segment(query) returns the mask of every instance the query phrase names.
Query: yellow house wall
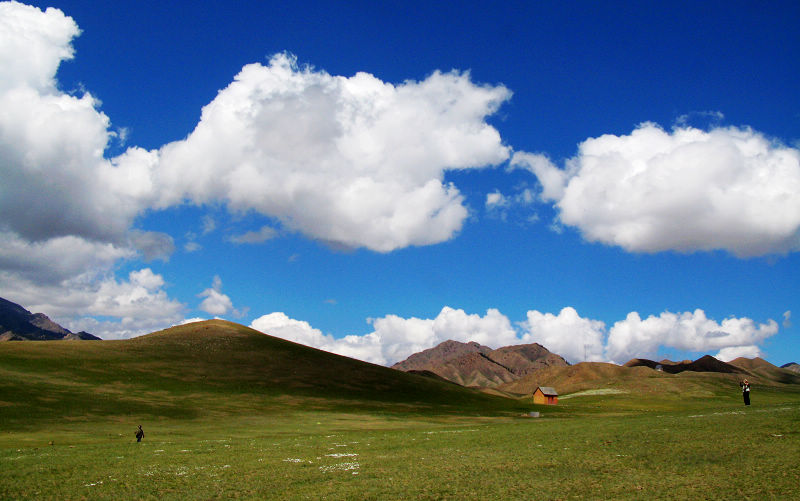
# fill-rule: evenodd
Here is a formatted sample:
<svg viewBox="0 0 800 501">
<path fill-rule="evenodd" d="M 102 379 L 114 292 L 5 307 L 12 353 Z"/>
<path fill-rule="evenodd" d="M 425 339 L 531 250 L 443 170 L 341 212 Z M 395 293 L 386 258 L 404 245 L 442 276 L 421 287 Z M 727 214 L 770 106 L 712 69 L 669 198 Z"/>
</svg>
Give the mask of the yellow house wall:
<svg viewBox="0 0 800 501">
<path fill-rule="evenodd" d="M 537 389 L 533 396 L 533 404 L 547 405 L 548 404 L 553 405 L 557 404 L 557 397 L 553 397 L 548 403 L 548 398 L 542 392 Z"/>
</svg>

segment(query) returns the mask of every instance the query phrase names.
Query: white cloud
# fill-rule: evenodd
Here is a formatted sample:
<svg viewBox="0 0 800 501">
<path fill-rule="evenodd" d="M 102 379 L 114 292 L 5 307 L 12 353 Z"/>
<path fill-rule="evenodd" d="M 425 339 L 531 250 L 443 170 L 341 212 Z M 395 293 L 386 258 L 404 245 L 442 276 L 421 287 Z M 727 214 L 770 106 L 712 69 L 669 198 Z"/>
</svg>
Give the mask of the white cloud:
<svg viewBox="0 0 800 501">
<path fill-rule="evenodd" d="M 223 200 L 232 210 L 253 210 L 278 219 L 287 227 L 317 239 L 351 247 L 364 247 L 385 252 L 406 246 L 433 244 L 449 239 L 460 229 L 467 213 L 458 189 L 441 181 L 446 170 L 483 167 L 497 164 L 508 158 L 508 148 L 503 145 L 497 131 L 483 120 L 511 96 L 505 87 L 473 84 L 467 73 L 434 73 L 421 82 L 409 81 L 394 86 L 363 72 L 350 77 L 333 76 L 307 67 L 299 68 L 291 55 L 274 55 L 268 65 L 249 64 L 205 107 L 196 129 L 185 139 L 161 148 L 157 184 L 161 186 L 159 207 L 167 207 L 187 199 L 197 204 Z"/>
<path fill-rule="evenodd" d="M 200 322 L 208 320 L 208 319 L 200 317 L 194 317 L 192 318 L 188 318 L 182 320 L 178 323 L 174 325 L 184 325 L 192 323 Z"/>
<path fill-rule="evenodd" d="M 199 307 L 204 312 L 214 315 L 224 315 L 233 308 L 232 302 L 228 296 L 214 289 L 205 289 L 198 297 L 206 297 L 201 303 Z"/>
<path fill-rule="evenodd" d="M 787 311 L 783 313 L 783 326 L 784 328 L 788 328 L 792 326 L 791 317 L 791 312 L 792 311 L 788 310 Z"/>
<path fill-rule="evenodd" d="M 0 186 L 0 228 L 12 231 L 24 239 L 37 242 L 64 236 L 74 236 L 92 240 L 121 243 L 135 216 L 149 204 L 147 197 L 152 190 L 149 174 L 151 157 L 144 151 L 133 149 L 112 162 L 104 158 L 104 151 L 113 133 L 109 131 L 110 121 L 97 107 L 98 103 L 88 92 L 76 97 L 57 90 L 55 75 L 61 61 L 72 57 L 71 39 L 80 32 L 73 20 L 56 9 L 42 10 L 14 2 L 0 3 L 0 175 L 4 181 Z"/>
<path fill-rule="evenodd" d="M 514 193 L 509 195 L 505 195 L 498 190 L 487 194 L 485 202 L 485 209 L 488 216 L 494 218 L 498 218 L 504 221 L 513 221 L 517 223 L 526 224 L 538 222 L 538 217 L 535 212 L 531 211 L 529 206 L 536 201 L 536 196 L 534 191 L 526 187 L 516 187 Z"/>
<path fill-rule="evenodd" d="M 549 350 L 562 356 L 572 363 L 583 361 L 605 361 L 604 354 L 605 324 L 600 321 L 580 317 L 575 309 L 571 307 L 565 307 L 556 315 L 534 311 L 527 311 L 527 320 L 521 324 L 524 331 L 523 339 L 528 343 L 535 342 L 544 346 Z"/>
<path fill-rule="evenodd" d="M 474 341 L 495 348 L 511 344 L 519 344 L 519 339 L 508 318 L 496 309 L 488 309 L 485 315 L 469 314 L 463 310 L 445 306 L 434 319 L 404 318 L 392 315 L 370 320 L 374 328 L 373 334 L 379 339 L 382 345 L 382 356 L 389 364 L 403 360 L 412 354 L 437 345 L 449 339 L 464 342 Z"/>
<path fill-rule="evenodd" d="M 282 312 L 274 312 L 260 317 L 256 319 L 251 323 L 250 327 L 270 335 L 305 345 L 314 347 L 328 351 L 334 351 L 327 348 L 336 344 L 336 340 L 332 336 L 323 334 L 320 330 L 314 328 L 307 322 L 292 319 Z"/>
<path fill-rule="evenodd" d="M 277 231 L 273 228 L 269 226 L 262 226 L 259 230 L 247 232 L 243 234 L 230 237 L 231 242 L 239 244 L 253 244 L 262 243 L 277 236 Z"/>
<path fill-rule="evenodd" d="M 569 177 L 569 172 L 557 168 L 545 155 L 522 152 L 517 152 L 512 156 L 511 165 L 517 167 L 526 168 L 536 175 L 542 187 L 541 198 L 546 201 L 556 201 L 563 197 L 565 187 Z"/>
<path fill-rule="evenodd" d="M 675 313 L 665 312 L 656 317 L 651 315 L 643 321 L 637 312 L 630 312 L 626 319 L 615 323 L 609 331 L 607 343 L 607 356 L 619 364 L 635 357 L 642 357 L 646 358 L 655 356 L 659 347 L 664 346 L 692 352 L 703 352 L 727 349 L 726 354 L 734 348 L 751 347 L 778 332 L 778 324 L 773 320 L 769 320 L 765 323 L 756 325 L 754 321 L 746 317 L 738 318 L 733 317 L 725 319 L 720 323 L 707 318 L 703 310 L 698 309 L 693 312 Z"/>
<path fill-rule="evenodd" d="M 66 16 L 58 9 L 48 8 L 44 13 L 39 9 L 16 2 L 1 2 L 0 7 L 0 72 L 0 92 L 10 88 L 25 87 L 44 89 L 54 88 L 53 78 L 60 63 L 73 57 L 73 50 L 70 44 L 71 39 L 79 34 L 79 30 L 72 18 Z"/>
<path fill-rule="evenodd" d="M 749 358 L 762 357 L 763 354 L 757 345 L 750 345 L 748 346 L 739 346 L 727 347 L 720 350 L 715 356 L 718 360 L 726 362 L 733 360 L 740 357 Z"/>
<path fill-rule="evenodd" d="M 578 228 L 587 240 L 616 245 L 633 252 L 654 252 L 672 250 L 685 252 L 723 249 L 741 257 L 800 251 L 800 150 L 782 145 L 749 128 L 716 128 L 706 131 L 686 126 L 674 128 L 670 133 L 651 123 L 644 123 L 627 136 L 605 135 L 582 142 L 577 156 L 568 161 L 564 170 L 557 168 L 542 156 L 519 153 L 514 156 L 513 164 L 532 170 L 543 186 L 542 199 L 556 202 L 561 223 Z"/>
<path fill-rule="evenodd" d="M 191 253 L 199 251 L 202 247 L 199 243 L 190 240 L 184 244 L 184 250 L 189 253 Z"/>
<path fill-rule="evenodd" d="M 403 318 L 393 315 L 369 320 L 375 331 L 365 335 L 351 335 L 337 339 L 314 328 L 306 322 L 292 319 L 280 312 L 262 316 L 252 322 L 251 327 L 268 334 L 331 352 L 378 364 L 389 365 L 404 359 L 414 353 L 434 346 L 449 339 L 465 342 L 474 341 L 493 347 L 498 347 L 519 342 L 509 320 L 497 310 L 491 309 L 483 316 L 467 314 L 463 311 L 445 307 L 435 319 Z"/>
<path fill-rule="evenodd" d="M 505 207 L 509 205 L 508 199 L 498 191 L 487 194 L 485 205 L 487 209 L 492 209 Z"/>
<path fill-rule="evenodd" d="M 320 330 L 312 327 L 308 322 L 293 319 L 281 312 L 274 312 L 257 318 L 251 323 L 250 327 L 270 335 L 315 348 L 373 363 L 382 364 L 386 362 L 381 355 L 381 346 L 374 336 L 370 335 L 358 336 L 347 336 L 343 338 L 337 339 L 330 335 L 323 334 Z"/>
<path fill-rule="evenodd" d="M 215 230 L 217 225 L 215 219 L 210 215 L 205 215 L 202 219 L 202 223 L 203 227 L 202 232 L 203 235 L 207 235 Z"/>
<path fill-rule="evenodd" d="M 516 330 L 507 317 L 495 309 L 487 310 L 485 315 L 468 314 L 462 310 L 444 307 L 434 319 L 404 318 L 394 315 L 368 320 L 373 325 L 373 332 L 336 338 L 313 327 L 307 322 L 293 319 L 280 312 L 262 316 L 252 322 L 251 327 L 265 333 L 334 353 L 382 365 L 390 365 L 449 339 L 464 342 L 474 341 L 493 348 L 519 344 L 538 343 L 572 363 L 584 361 L 613 361 L 621 364 L 634 357 L 654 358 L 659 348 L 665 347 L 690 352 L 718 351 L 717 358 L 730 360 L 739 356 L 763 356 L 758 344 L 778 332 L 775 321 L 757 325 L 749 318 L 728 318 L 719 323 L 707 318 L 702 310 L 677 314 L 666 312 L 657 317 L 651 316 L 642 321 L 637 312 L 630 313 L 625 320 L 617 322 L 608 332 L 603 321 L 581 317 L 573 307 L 565 307 L 557 315 L 531 310 Z"/>
<path fill-rule="evenodd" d="M 115 262 L 121 259 L 132 258 L 136 253 L 131 249 L 118 247 L 109 243 L 92 242 L 79 237 L 71 236 L 56 237 L 43 241 L 32 243 L 11 232 L 0 230 L 0 271 L 6 279 L 2 280 L 4 287 L 26 289 L 27 287 L 13 287 L 14 282 L 18 280 L 35 284 L 52 285 L 85 274 L 89 270 L 95 274 L 103 274 L 111 269 Z"/>
<path fill-rule="evenodd" d="M 212 315 L 224 315 L 231 311 L 237 314 L 234 309 L 232 301 L 229 297 L 221 292 L 222 286 L 222 282 L 219 276 L 215 276 L 211 288 L 206 289 L 197 296 L 206 298 L 201 303 L 199 307 L 201 310 Z"/>
</svg>

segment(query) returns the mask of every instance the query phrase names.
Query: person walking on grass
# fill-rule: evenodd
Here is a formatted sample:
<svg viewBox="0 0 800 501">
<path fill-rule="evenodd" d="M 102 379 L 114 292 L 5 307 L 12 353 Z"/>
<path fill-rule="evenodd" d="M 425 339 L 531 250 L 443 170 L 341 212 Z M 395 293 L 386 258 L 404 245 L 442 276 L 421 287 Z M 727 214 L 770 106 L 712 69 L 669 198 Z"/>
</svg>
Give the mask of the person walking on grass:
<svg viewBox="0 0 800 501">
<path fill-rule="evenodd" d="M 137 442 L 141 442 L 142 438 L 144 438 L 144 433 L 141 425 L 138 425 L 138 428 L 135 434 L 135 436 L 137 440 Z"/>
<path fill-rule="evenodd" d="M 750 404 L 750 385 L 748 380 L 744 379 L 740 384 L 740 385 L 742 389 L 744 404 L 747 406 L 751 405 Z"/>
</svg>

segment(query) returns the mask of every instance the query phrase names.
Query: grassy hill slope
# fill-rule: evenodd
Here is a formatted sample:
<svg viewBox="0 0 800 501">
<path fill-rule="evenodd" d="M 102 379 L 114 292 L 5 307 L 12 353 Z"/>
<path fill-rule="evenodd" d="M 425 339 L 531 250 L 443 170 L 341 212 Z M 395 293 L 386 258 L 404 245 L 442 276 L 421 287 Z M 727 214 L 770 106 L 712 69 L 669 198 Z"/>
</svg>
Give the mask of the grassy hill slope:
<svg viewBox="0 0 800 501">
<path fill-rule="evenodd" d="M 500 386 L 501 390 L 519 394 L 531 394 L 539 386 L 549 386 L 555 388 L 560 395 L 591 389 L 604 388 L 610 387 L 629 390 L 634 387 L 644 390 L 651 387 L 660 391 L 665 391 L 669 384 L 665 374 L 645 367 L 625 367 L 607 363 L 593 362 L 584 362 L 566 367 L 552 367 L 539 370 L 513 382 Z"/>
<path fill-rule="evenodd" d="M 720 398 L 724 401 L 737 402 L 741 397 L 738 381 L 747 376 L 752 383 L 754 394 L 763 400 L 781 399 L 783 394 L 800 394 L 800 379 L 787 371 L 776 368 L 772 370 L 756 360 L 748 363 L 740 362 L 742 373 L 703 372 L 688 370 L 675 374 L 654 370 L 644 365 L 629 367 L 597 362 L 585 362 L 567 367 L 553 367 L 537 371 L 518 380 L 499 386 L 500 390 L 513 394 L 529 395 L 539 386 L 552 386 L 563 397 L 569 395 L 616 395 L 611 399 L 605 398 L 602 407 L 607 409 L 644 408 L 659 409 L 696 405 L 702 407 L 708 398 Z M 574 404 L 560 401 L 566 407 Z"/>
<path fill-rule="evenodd" d="M 755 377 L 781 383 L 792 384 L 800 384 L 800 374 L 774 365 L 761 358 L 757 357 L 753 359 L 749 359 L 740 357 L 730 362 L 730 364 L 745 370 Z"/>
<path fill-rule="evenodd" d="M 179 326 L 130 340 L 93 343 L 3 343 L 0 347 L 0 420 L 9 426 L 23 427 L 51 420 L 91 420 L 100 417 L 115 418 L 148 417 L 187 418 L 277 412 L 283 409 L 316 409 L 397 413 L 503 413 L 519 411 L 520 402 L 485 394 L 433 379 L 406 373 L 325 352 L 270 336 L 231 322 L 213 320 Z"/>
</svg>

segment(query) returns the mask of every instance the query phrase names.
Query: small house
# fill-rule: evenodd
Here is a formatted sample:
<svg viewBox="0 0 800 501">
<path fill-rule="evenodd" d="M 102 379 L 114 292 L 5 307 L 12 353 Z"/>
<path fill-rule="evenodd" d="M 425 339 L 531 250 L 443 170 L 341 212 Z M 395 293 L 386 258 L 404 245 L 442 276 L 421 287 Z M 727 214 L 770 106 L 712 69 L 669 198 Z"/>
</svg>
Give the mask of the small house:
<svg viewBox="0 0 800 501">
<path fill-rule="evenodd" d="M 533 400 L 534 404 L 556 405 L 558 400 L 558 395 L 554 388 L 550 387 L 538 387 L 533 394 Z"/>
</svg>

